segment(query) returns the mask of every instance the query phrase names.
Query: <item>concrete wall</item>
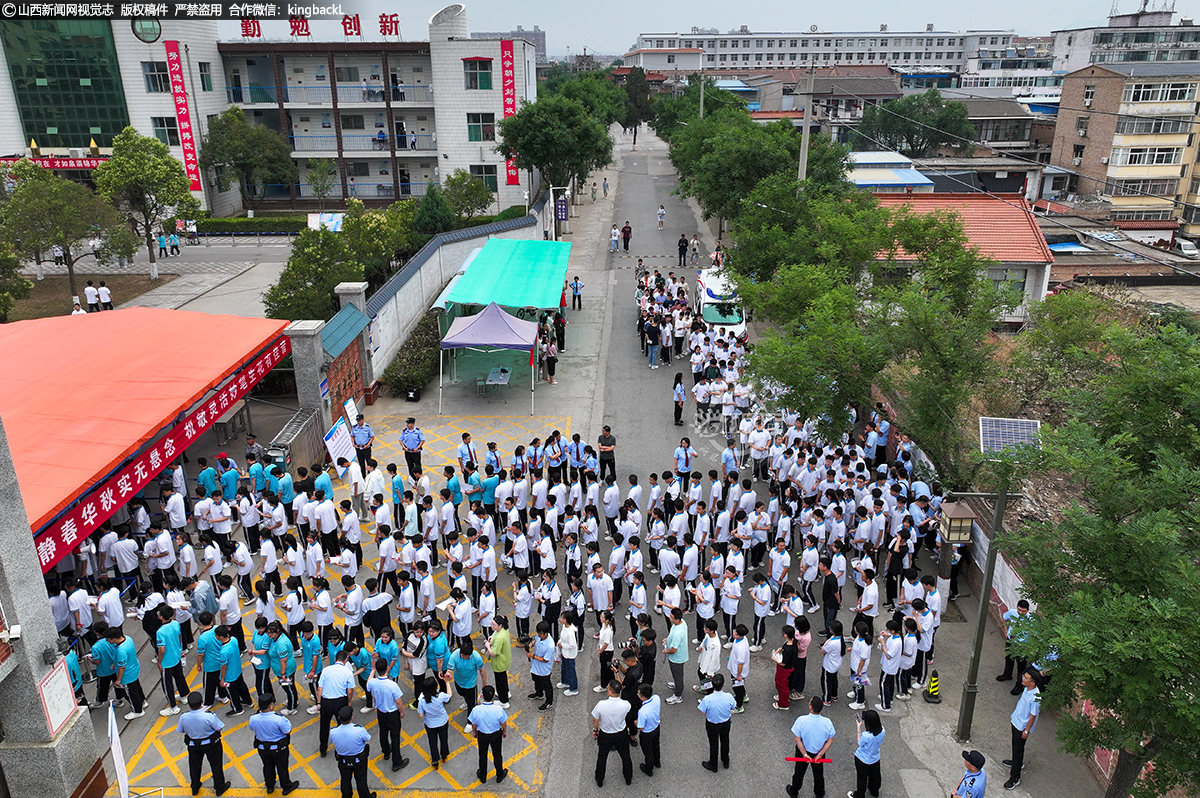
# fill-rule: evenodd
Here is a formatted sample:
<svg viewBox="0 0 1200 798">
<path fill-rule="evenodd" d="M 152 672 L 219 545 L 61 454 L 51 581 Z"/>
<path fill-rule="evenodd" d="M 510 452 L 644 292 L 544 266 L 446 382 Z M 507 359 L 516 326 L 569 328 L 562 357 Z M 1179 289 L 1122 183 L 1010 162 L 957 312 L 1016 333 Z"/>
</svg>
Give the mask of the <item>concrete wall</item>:
<svg viewBox="0 0 1200 798">
<path fill-rule="evenodd" d="M 544 199 L 533 207 L 529 216 L 523 218 L 437 236 L 370 298 L 367 304 L 367 313 L 372 319 L 369 329 L 369 371 L 377 380 L 423 315 L 472 250 L 483 245 L 492 237 L 526 240 L 541 240 L 552 208 Z"/>
</svg>

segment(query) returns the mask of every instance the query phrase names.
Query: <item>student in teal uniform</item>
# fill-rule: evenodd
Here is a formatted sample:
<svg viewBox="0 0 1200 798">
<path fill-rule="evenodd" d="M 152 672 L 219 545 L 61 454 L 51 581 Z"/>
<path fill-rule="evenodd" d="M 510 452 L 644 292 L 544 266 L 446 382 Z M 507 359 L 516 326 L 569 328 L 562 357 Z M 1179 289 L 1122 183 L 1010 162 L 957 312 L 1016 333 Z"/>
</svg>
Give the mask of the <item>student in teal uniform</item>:
<svg viewBox="0 0 1200 798">
<path fill-rule="evenodd" d="M 314 632 L 314 628 L 311 621 L 305 620 L 300 625 L 300 642 L 303 662 L 302 667 L 308 681 L 313 704 L 308 708 L 307 713 L 315 716 L 319 711 L 317 704 L 318 681 L 324 666 L 320 639 Z"/>
<path fill-rule="evenodd" d="M 136 647 L 131 639 L 125 636 L 121 628 L 110 628 L 106 634 L 107 641 L 115 649 L 116 682 L 123 687 L 130 700 L 133 711 L 124 716 L 127 721 L 142 717 L 144 713 L 145 696 L 139 681 L 140 669 Z"/>
<path fill-rule="evenodd" d="M 297 666 L 292 643 L 285 633 L 282 623 L 275 621 L 268 624 L 267 633 L 271 643 L 267 651 L 267 658 L 270 668 L 275 674 L 286 697 L 286 708 L 280 710 L 281 714 L 292 715 L 297 714 L 298 697 L 294 678 Z"/>
<path fill-rule="evenodd" d="M 255 689 L 260 702 L 267 697 L 274 697 L 271 681 L 271 665 L 269 656 L 270 650 L 274 642 L 268 634 L 269 621 L 263 615 L 255 620 L 255 629 L 249 645 L 255 679 Z"/>
</svg>

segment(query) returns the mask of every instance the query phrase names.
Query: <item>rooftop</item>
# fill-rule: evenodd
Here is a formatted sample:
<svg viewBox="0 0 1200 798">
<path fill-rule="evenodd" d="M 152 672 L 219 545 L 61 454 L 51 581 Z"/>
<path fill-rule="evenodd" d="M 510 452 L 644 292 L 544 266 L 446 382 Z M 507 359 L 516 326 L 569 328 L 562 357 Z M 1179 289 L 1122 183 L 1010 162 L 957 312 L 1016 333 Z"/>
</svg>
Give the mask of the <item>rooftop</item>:
<svg viewBox="0 0 1200 798">
<path fill-rule="evenodd" d="M 1025 106 L 1015 100 L 996 98 L 967 97 L 961 100 L 967 107 L 969 119 L 1016 118 L 1030 118 L 1034 116 Z"/>
<path fill-rule="evenodd" d="M 1053 258 L 1030 207 L 1020 195 L 995 196 L 972 193 L 955 194 L 933 193 L 908 195 L 886 194 L 877 195 L 878 202 L 885 207 L 909 206 L 914 213 L 925 214 L 937 211 L 954 213 L 960 218 L 969 241 L 984 257 L 1003 263 L 1052 263 Z M 904 253 L 898 253 L 898 259 L 909 259 Z"/>
</svg>

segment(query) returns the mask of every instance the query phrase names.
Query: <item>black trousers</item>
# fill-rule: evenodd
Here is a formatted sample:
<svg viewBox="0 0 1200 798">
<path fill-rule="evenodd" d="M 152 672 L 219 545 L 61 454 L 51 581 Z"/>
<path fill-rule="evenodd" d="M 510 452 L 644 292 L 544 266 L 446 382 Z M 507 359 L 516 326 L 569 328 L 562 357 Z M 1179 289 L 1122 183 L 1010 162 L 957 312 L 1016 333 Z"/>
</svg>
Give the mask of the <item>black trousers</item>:
<svg viewBox="0 0 1200 798">
<path fill-rule="evenodd" d="M 1023 761 L 1027 739 L 1022 736 L 1023 730 L 1018 728 L 1014 725 L 1010 724 L 1012 740 L 1012 763 L 1010 771 L 1010 778 L 1013 780 L 1019 780 L 1023 765 Z"/>
<path fill-rule="evenodd" d="M 407 467 L 411 476 L 415 470 L 422 470 L 421 457 L 421 451 L 412 452 L 406 451 L 404 453 Z"/>
<path fill-rule="evenodd" d="M 496 689 L 496 700 L 503 705 L 509 703 L 510 696 L 508 678 L 508 673 L 505 671 L 493 671 L 493 675 Z"/>
<path fill-rule="evenodd" d="M 633 766 L 630 754 L 630 747 L 629 736 L 623 731 L 613 733 L 600 732 L 598 739 L 599 748 L 595 771 L 595 779 L 598 785 L 602 784 L 605 778 L 608 756 L 611 751 L 616 750 L 621 760 L 623 776 L 627 784 L 632 783 Z"/>
<path fill-rule="evenodd" d="M 203 677 L 204 699 L 204 706 L 211 707 L 216 696 L 224 698 L 228 698 L 229 694 L 228 690 L 220 684 L 220 671 L 205 671 Z"/>
<path fill-rule="evenodd" d="M 489 734 L 477 734 L 477 742 L 479 758 L 478 773 L 481 781 L 485 781 L 488 774 L 487 762 L 489 749 L 491 752 L 492 760 L 497 774 L 503 771 L 502 734 L 499 730 Z"/>
<path fill-rule="evenodd" d="M 223 754 L 222 745 L 219 738 L 215 741 L 207 744 L 197 745 L 188 745 L 188 761 L 192 792 L 196 793 L 200 790 L 202 783 L 202 770 L 205 759 L 209 762 L 214 790 L 219 789 L 227 783 L 223 770 Z"/>
<path fill-rule="evenodd" d="M 391 757 L 394 752 L 399 760 L 401 742 L 401 719 L 398 711 L 383 712 L 376 710 L 381 750 L 385 758 Z"/>
<path fill-rule="evenodd" d="M 1002 676 L 1006 679 L 1011 679 L 1014 674 L 1014 664 L 1016 667 L 1016 674 L 1018 678 L 1023 674 L 1028 665 L 1028 661 L 1023 659 L 1010 656 L 1010 642 L 1006 640 L 1005 647 L 1005 653 L 1004 670 Z"/>
<path fill-rule="evenodd" d="M 729 737 L 731 721 L 716 723 L 706 720 L 705 728 L 709 744 L 709 757 L 708 762 L 714 769 L 717 765 L 719 751 L 721 764 L 728 768 L 729 764 Z"/>
<path fill-rule="evenodd" d="M 598 459 L 598 465 L 599 471 L 598 478 L 601 482 L 605 479 L 606 473 L 611 473 L 615 480 L 616 475 L 615 464 L 615 458 L 609 459 Z"/>
<path fill-rule="evenodd" d="M 331 721 L 336 718 L 340 709 L 348 704 L 348 699 L 344 696 L 336 698 L 321 698 L 320 707 L 319 750 L 323 754 L 328 750 L 329 733 Z M 343 772 L 343 795 L 350 795 L 346 790 L 347 781 Z"/>
<path fill-rule="evenodd" d="M 145 696 L 139 681 L 136 678 L 134 681 L 124 685 L 134 712 L 142 712 L 145 705 Z"/>
<path fill-rule="evenodd" d="M 251 694 L 243 676 L 239 675 L 236 679 L 228 683 L 231 702 L 231 707 L 234 711 L 238 711 L 252 704 Z"/>
<path fill-rule="evenodd" d="M 277 782 L 286 789 L 296 783 L 290 777 L 289 769 L 290 749 L 286 742 L 282 743 L 277 742 L 256 744 L 256 747 L 262 763 L 265 787 L 269 791 L 273 790 Z"/>
<path fill-rule="evenodd" d="M 581 294 L 572 294 L 572 309 L 574 310 L 577 309 L 581 311 L 582 307 Z"/>
<path fill-rule="evenodd" d="M 182 663 L 177 663 L 172 667 L 161 670 L 161 686 L 171 708 L 177 706 L 175 691 L 178 690 L 179 697 L 186 699 L 189 689 L 182 667 Z"/>
<path fill-rule="evenodd" d="M 661 767 L 660 744 L 660 735 L 661 727 L 658 727 L 651 731 L 642 731 L 640 735 L 640 746 L 643 752 L 645 759 L 645 765 L 650 769 Z"/>
<path fill-rule="evenodd" d="M 853 798 L 865 798 L 868 791 L 873 798 L 878 798 L 881 784 L 881 770 L 879 761 L 872 764 L 865 764 L 855 756 L 856 784 L 856 789 L 853 794 Z"/>
<path fill-rule="evenodd" d="M 796 762 L 791 783 L 792 791 L 797 792 L 801 789 L 806 772 L 811 764 L 813 775 L 814 795 L 821 796 L 825 794 L 824 765 L 820 763 Z M 795 757 L 816 758 L 816 754 L 802 751 L 799 747 L 795 747 Z"/>
<path fill-rule="evenodd" d="M 358 462 L 364 474 L 366 473 L 367 467 L 367 460 L 371 458 L 372 447 L 368 446 L 364 448 L 356 448 L 355 451 Z"/>
<path fill-rule="evenodd" d="M 339 772 L 341 777 L 341 798 L 352 798 L 355 784 L 357 787 L 358 798 L 373 798 L 374 794 L 370 790 L 368 786 L 368 774 L 369 746 L 368 744 L 360 754 L 350 757 L 337 756 Z"/>
<path fill-rule="evenodd" d="M 254 669 L 255 683 L 255 690 L 260 700 L 266 695 L 274 696 L 271 680 L 271 671 L 269 668 L 259 669 Z"/>
</svg>

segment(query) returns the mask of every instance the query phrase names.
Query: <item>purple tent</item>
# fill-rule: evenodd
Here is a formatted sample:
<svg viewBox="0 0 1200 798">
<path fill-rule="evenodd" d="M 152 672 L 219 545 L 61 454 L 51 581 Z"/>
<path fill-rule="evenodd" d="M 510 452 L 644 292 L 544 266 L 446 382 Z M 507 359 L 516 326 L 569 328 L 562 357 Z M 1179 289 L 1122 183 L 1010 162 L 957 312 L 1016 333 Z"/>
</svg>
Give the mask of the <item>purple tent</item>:
<svg viewBox="0 0 1200 798">
<path fill-rule="evenodd" d="M 536 359 L 532 357 L 533 350 L 537 343 L 538 326 L 536 322 L 519 319 L 504 311 L 500 306 L 493 302 L 476 315 L 456 318 L 451 324 L 441 343 L 441 349 L 467 349 L 484 352 L 491 352 L 507 350 L 527 350 L 531 353 L 531 416 L 533 413 L 533 392 L 536 386 Z M 441 395 L 444 372 L 444 361 L 439 356 L 439 415 L 441 411 Z"/>
</svg>

